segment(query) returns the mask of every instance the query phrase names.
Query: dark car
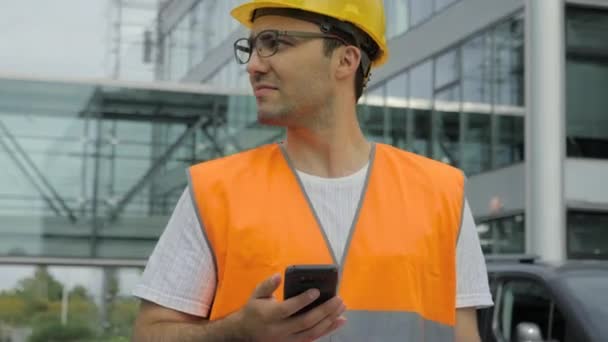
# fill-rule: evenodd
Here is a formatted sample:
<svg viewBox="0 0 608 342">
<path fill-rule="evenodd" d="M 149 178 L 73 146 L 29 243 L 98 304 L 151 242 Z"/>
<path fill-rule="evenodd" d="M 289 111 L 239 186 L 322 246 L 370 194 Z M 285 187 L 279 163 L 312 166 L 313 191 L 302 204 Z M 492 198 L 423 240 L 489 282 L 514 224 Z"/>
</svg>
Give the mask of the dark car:
<svg viewBox="0 0 608 342">
<path fill-rule="evenodd" d="M 608 261 L 570 261 L 560 265 L 540 263 L 531 258 L 501 258 L 495 259 L 488 257 L 487 263 L 491 292 L 496 306 L 478 311 L 478 323 L 482 341 L 499 342 L 523 341 L 527 342 L 540 341 L 585 342 L 608 341 Z"/>
</svg>

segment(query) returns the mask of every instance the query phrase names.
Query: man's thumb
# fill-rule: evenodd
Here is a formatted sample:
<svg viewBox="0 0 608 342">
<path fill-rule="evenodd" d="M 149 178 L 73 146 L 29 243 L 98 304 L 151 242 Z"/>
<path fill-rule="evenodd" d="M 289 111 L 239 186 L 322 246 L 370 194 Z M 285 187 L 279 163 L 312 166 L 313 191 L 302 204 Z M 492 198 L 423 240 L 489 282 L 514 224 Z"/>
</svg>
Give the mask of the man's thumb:
<svg viewBox="0 0 608 342">
<path fill-rule="evenodd" d="M 275 274 L 270 277 L 259 283 L 253 293 L 252 297 L 257 299 L 266 298 L 270 298 L 276 290 L 281 282 L 281 274 Z"/>
</svg>

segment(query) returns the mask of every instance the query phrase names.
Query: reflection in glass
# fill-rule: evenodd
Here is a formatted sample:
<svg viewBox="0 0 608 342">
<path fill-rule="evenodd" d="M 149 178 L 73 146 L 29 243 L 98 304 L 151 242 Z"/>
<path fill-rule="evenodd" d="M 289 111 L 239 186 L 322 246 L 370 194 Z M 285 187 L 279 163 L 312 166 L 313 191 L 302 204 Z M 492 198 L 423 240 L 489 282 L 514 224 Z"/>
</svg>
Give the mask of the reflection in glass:
<svg viewBox="0 0 608 342">
<path fill-rule="evenodd" d="M 445 90 L 435 95 L 435 122 L 433 126 L 434 137 L 433 142 L 433 158 L 460 168 L 460 114 L 459 87 L 456 86 Z"/>
<path fill-rule="evenodd" d="M 389 133 L 387 127 L 390 123 L 385 120 L 385 100 L 384 96 L 385 86 L 383 85 L 366 93 L 361 102 L 365 104 L 358 112 L 359 114 L 359 119 L 363 130 L 366 137 L 372 141 L 379 142 L 385 142 L 388 138 L 385 133 Z"/>
<path fill-rule="evenodd" d="M 408 142 L 407 119 L 409 99 L 408 82 L 408 74 L 403 72 L 388 81 L 386 87 L 386 105 L 388 108 L 388 118 L 390 121 L 390 127 L 388 143 L 403 149 L 409 149 Z"/>
<path fill-rule="evenodd" d="M 411 25 L 414 26 L 418 25 L 428 19 L 432 15 L 433 11 L 433 1 L 425 0 L 410 0 Z"/>
<path fill-rule="evenodd" d="M 410 151 L 424 156 L 430 156 L 431 154 L 430 148 L 431 148 L 430 142 L 431 140 L 431 115 L 429 110 L 412 109 L 413 120 L 414 122 L 414 127 L 413 131 L 414 135 L 412 145 Z"/>
<path fill-rule="evenodd" d="M 491 169 L 491 116 L 486 114 L 482 114 L 466 113 L 466 122 L 463 152 L 463 157 L 462 168 L 467 175 L 472 175 Z"/>
<path fill-rule="evenodd" d="M 520 214 L 513 216 L 505 217 L 479 223 L 477 227 L 483 254 L 515 254 L 524 253 L 525 247 L 525 228 L 524 215 Z"/>
<path fill-rule="evenodd" d="M 492 100 L 491 95 L 491 67 L 492 63 L 491 56 L 491 44 L 490 35 L 485 33 L 468 40 L 462 47 L 462 60 L 463 74 L 462 78 L 463 96 L 463 110 L 468 111 L 490 113 Z"/>
<path fill-rule="evenodd" d="M 568 212 L 567 217 L 568 235 L 567 248 L 568 258 L 581 258 L 608 259 L 608 212 L 575 211 L 573 210 Z"/>
<path fill-rule="evenodd" d="M 458 61 L 457 50 L 453 49 L 435 58 L 435 72 L 434 89 L 438 90 L 439 89 L 448 86 L 453 83 L 459 80 L 459 66 Z"/>
<path fill-rule="evenodd" d="M 431 109 L 431 101 L 433 92 L 432 67 L 432 61 L 427 61 L 412 68 L 409 73 L 410 77 L 409 92 L 410 90 L 410 107 L 417 109 Z"/>
<path fill-rule="evenodd" d="M 497 26 L 494 30 L 494 54 L 495 58 L 494 73 L 494 104 L 500 105 L 523 106 L 524 94 L 523 83 L 524 85 L 524 74 L 523 70 L 524 62 L 524 28 L 523 19 L 520 15 Z"/>
<path fill-rule="evenodd" d="M 497 144 L 495 148 L 494 159 L 495 164 L 494 167 L 504 167 L 524 160 L 524 117 L 499 115 L 496 118 L 498 125 L 498 135 Z"/>
<path fill-rule="evenodd" d="M 435 6 L 434 11 L 437 12 L 438 12 L 444 9 L 451 4 L 459 0 L 434 0 L 434 4 Z"/>
<path fill-rule="evenodd" d="M 409 75 L 409 88 L 410 93 L 409 104 L 413 118 L 414 125 L 413 130 L 413 139 L 411 149 L 412 152 L 426 156 L 431 156 L 431 113 L 433 93 L 432 65 L 432 61 L 427 61 L 417 65 L 410 70 Z"/>
<path fill-rule="evenodd" d="M 566 127 L 568 139 L 568 155 L 573 156 L 608 159 L 608 115 L 605 114 L 608 107 L 608 98 L 606 90 L 608 86 L 608 58 L 605 63 L 589 60 L 569 59 L 567 63 L 567 75 L 568 81 L 566 86 L 567 98 L 567 122 Z"/>
<path fill-rule="evenodd" d="M 190 45 L 189 38 L 189 17 L 185 16 L 171 32 L 170 37 L 170 47 L 169 51 L 170 69 L 171 80 L 177 80 L 183 77 L 189 69 L 189 43 Z"/>
<path fill-rule="evenodd" d="M 608 159 L 608 117 L 605 110 L 608 106 L 608 97 L 605 92 L 608 87 L 608 44 L 605 39 L 608 34 L 608 11 L 573 7 L 568 7 L 566 12 L 567 18 L 567 55 L 566 76 L 568 80 L 566 87 L 567 122 L 566 126 L 568 139 L 567 154 L 571 156 Z"/>
<path fill-rule="evenodd" d="M 608 10 L 592 7 L 582 7 L 568 6 L 566 9 L 566 30 L 567 37 L 566 42 L 569 55 L 588 55 L 599 54 L 608 52 L 608 42 L 606 39 L 606 34 L 608 30 Z"/>
<path fill-rule="evenodd" d="M 149 255 L 187 181 L 184 172 L 189 165 L 277 140 L 277 130 L 256 130 L 255 98 L 238 97 L 224 94 L 207 94 L 201 91 L 158 87 L 154 89 L 129 86 L 120 83 L 88 84 L 2 79 L 0 83 L 0 186 L 0 254 L 14 256 L 97 257 L 141 259 Z M 187 131 L 197 121 L 202 128 Z"/>
<path fill-rule="evenodd" d="M 408 27 L 409 15 L 409 5 L 407 0 L 401 1 L 388 0 L 384 0 L 384 5 L 386 17 L 386 31 L 387 39 L 390 39 L 403 33 L 407 31 Z"/>
</svg>

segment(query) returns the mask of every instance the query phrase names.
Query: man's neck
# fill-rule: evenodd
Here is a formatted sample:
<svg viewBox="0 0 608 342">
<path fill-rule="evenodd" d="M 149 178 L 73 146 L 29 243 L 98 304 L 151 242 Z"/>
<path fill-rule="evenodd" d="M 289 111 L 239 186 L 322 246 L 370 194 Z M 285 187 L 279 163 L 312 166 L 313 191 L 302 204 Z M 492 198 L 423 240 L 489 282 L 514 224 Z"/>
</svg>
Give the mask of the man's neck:
<svg viewBox="0 0 608 342">
<path fill-rule="evenodd" d="M 358 125 L 355 121 L 347 124 L 335 125 L 321 129 L 295 128 L 288 128 L 285 146 L 288 155 L 296 169 L 309 174 L 327 178 L 343 177 L 354 173 L 361 169 L 369 160 L 371 145 L 363 135 Z"/>
</svg>

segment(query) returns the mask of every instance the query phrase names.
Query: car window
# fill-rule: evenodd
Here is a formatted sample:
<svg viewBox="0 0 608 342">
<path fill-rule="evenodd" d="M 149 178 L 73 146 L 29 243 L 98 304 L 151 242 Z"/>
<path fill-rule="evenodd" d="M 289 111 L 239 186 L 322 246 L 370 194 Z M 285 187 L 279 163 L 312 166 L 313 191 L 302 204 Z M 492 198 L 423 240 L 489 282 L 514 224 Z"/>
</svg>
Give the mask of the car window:
<svg viewBox="0 0 608 342">
<path fill-rule="evenodd" d="M 522 323 L 533 323 L 540 329 L 540 333 L 544 341 L 560 342 L 565 341 L 565 320 L 563 315 L 557 307 L 546 288 L 538 282 L 530 280 L 512 280 L 505 282 L 500 292 L 500 297 L 499 311 L 496 317 L 499 337 L 499 341 L 512 342 L 518 341 L 517 330 L 518 325 Z"/>
</svg>

